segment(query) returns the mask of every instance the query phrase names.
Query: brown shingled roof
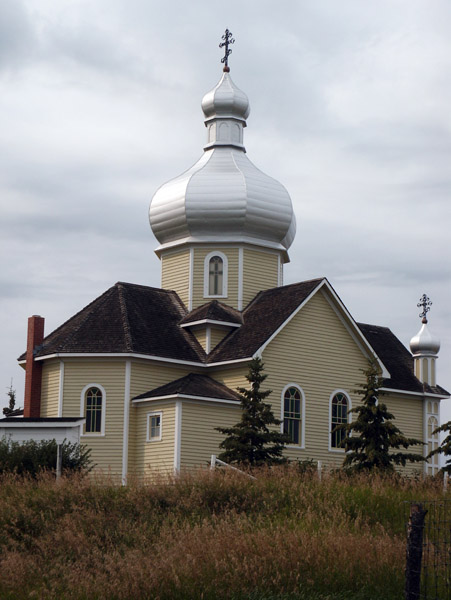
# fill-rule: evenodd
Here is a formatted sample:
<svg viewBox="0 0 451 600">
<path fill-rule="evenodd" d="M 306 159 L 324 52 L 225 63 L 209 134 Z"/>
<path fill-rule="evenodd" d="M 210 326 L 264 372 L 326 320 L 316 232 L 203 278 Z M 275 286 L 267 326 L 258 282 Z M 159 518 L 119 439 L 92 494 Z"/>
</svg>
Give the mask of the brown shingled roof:
<svg viewBox="0 0 451 600">
<path fill-rule="evenodd" d="M 133 284 L 118 282 L 112 287 L 45 338 L 42 345 L 35 355 L 39 357 L 56 353 L 135 353 L 196 362 L 204 362 L 205 352 L 192 334 L 177 326 L 186 313 L 186 309 L 175 292 Z M 19 359 L 25 358 L 24 353 Z"/>
<path fill-rule="evenodd" d="M 135 400 L 166 396 L 181 395 L 227 400 L 240 401 L 238 393 L 221 383 L 205 375 L 191 373 L 170 383 L 160 386 L 150 391 L 135 397 L 133 400 Z"/>
<path fill-rule="evenodd" d="M 184 317 L 180 323 L 182 325 L 198 321 L 207 320 L 221 321 L 221 322 L 241 324 L 243 323 L 241 312 L 228 305 L 218 302 L 218 300 L 212 300 L 212 301 L 197 307 Z"/>
<path fill-rule="evenodd" d="M 217 301 L 210 302 L 194 310 L 188 315 L 185 307 L 175 292 L 156 288 L 119 282 L 46 337 L 41 347 L 37 349 L 35 356 L 42 357 L 57 353 L 132 353 L 203 364 L 250 358 L 263 345 L 300 305 L 325 279 L 321 278 L 261 291 L 242 313 Z M 391 378 L 386 380 L 384 385 L 393 389 L 447 395 L 447 391 L 439 386 L 432 387 L 421 383 L 414 375 L 412 356 L 388 328 L 364 324 L 357 325 L 371 346 L 390 372 Z M 225 318 L 230 321 L 232 317 L 236 319 L 242 318 L 244 324 L 229 333 L 207 357 L 196 338 L 188 329 L 180 327 L 180 323 L 207 318 L 218 320 Z M 24 353 L 19 360 L 26 358 Z"/>
</svg>

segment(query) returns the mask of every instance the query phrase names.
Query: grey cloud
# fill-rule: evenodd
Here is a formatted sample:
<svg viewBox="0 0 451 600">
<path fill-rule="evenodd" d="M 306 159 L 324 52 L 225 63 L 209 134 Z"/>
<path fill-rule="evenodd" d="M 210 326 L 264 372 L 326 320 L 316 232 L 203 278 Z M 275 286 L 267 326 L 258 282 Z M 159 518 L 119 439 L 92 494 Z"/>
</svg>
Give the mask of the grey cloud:
<svg viewBox="0 0 451 600">
<path fill-rule="evenodd" d="M 32 55 L 36 43 L 36 39 L 29 15 L 22 0 L 3 0 L 0 4 L 0 69 L 11 69 L 22 63 Z"/>
</svg>

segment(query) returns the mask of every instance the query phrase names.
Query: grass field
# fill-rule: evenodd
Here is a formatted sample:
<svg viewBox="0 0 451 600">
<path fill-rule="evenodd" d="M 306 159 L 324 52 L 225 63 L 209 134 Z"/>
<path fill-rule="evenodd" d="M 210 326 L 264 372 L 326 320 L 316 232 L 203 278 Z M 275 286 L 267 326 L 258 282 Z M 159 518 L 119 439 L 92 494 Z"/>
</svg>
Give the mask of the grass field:
<svg viewBox="0 0 451 600">
<path fill-rule="evenodd" d="M 49 599 L 151 599 L 353 600 L 401 600 L 404 583 L 406 501 L 443 498 L 441 480 L 410 480 L 399 477 L 325 475 L 320 483 L 314 473 L 301 474 L 294 466 L 259 470 L 254 481 L 238 473 L 206 470 L 183 475 L 170 481 L 155 480 L 151 483 L 132 482 L 124 488 L 105 478 L 72 476 L 56 482 L 50 473 L 34 481 L 4 475 L 0 482 L 0 599 L 44 598 Z"/>
</svg>

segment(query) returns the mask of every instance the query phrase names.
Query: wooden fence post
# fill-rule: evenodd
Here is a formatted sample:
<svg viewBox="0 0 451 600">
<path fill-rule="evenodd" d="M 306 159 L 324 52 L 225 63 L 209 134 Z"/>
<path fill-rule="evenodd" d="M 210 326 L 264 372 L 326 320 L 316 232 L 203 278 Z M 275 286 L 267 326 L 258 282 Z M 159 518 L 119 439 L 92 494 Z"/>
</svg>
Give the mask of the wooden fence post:
<svg viewBox="0 0 451 600">
<path fill-rule="evenodd" d="M 423 543 L 423 534 L 425 517 L 428 511 L 423 509 L 423 505 L 419 504 L 411 504 L 407 536 L 406 560 L 405 581 L 405 600 L 419 600 L 420 596 L 421 570 Z"/>
</svg>

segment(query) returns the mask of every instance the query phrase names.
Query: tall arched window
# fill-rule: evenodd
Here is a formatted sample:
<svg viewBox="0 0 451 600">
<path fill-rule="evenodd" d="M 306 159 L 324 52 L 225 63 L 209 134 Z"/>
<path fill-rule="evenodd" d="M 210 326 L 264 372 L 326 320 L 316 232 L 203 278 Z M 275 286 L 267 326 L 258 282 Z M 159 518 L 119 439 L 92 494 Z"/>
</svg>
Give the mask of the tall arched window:
<svg viewBox="0 0 451 600">
<path fill-rule="evenodd" d="M 283 432 L 289 436 L 292 445 L 303 446 L 303 425 L 304 399 L 302 391 L 297 385 L 289 384 L 284 390 L 282 396 L 282 410 Z"/>
<path fill-rule="evenodd" d="M 221 257 L 217 256 L 213 256 L 209 262 L 209 295 L 222 295 L 223 283 L 223 261 Z"/>
<path fill-rule="evenodd" d="M 103 435 L 105 430 L 105 391 L 102 386 L 95 384 L 88 384 L 83 390 L 81 396 L 81 415 L 85 418 L 84 435 Z"/>
<path fill-rule="evenodd" d="M 223 253 L 216 251 L 217 252 L 212 252 L 205 257 L 204 272 L 204 297 L 227 297 L 227 258 Z"/>
<path fill-rule="evenodd" d="M 341 444 L 346 435 L 345 430 L 334 430 L 338 425 L 342 425 L 348 423 L 348 417 L 350 406 L 350 400 L 344 392 L 338 391 L 331 396 L 330 417 L 330 449 L 341 449 Z"/>
</svg>

